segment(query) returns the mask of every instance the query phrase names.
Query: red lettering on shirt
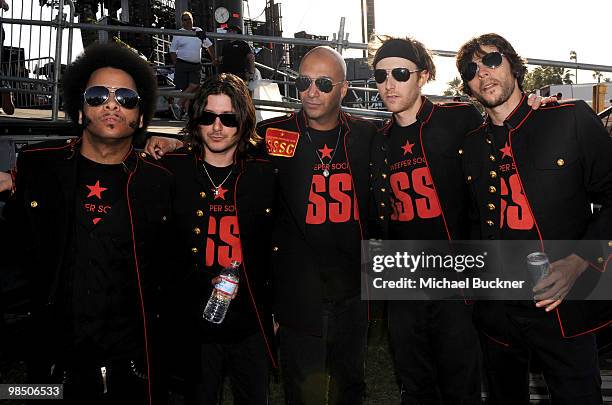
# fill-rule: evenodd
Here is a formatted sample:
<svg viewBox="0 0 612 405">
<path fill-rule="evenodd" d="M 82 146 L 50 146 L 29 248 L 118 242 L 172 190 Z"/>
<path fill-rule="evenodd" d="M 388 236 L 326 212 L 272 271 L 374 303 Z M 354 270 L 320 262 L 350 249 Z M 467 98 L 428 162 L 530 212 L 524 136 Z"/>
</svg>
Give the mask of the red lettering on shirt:
<svg viewBox="0 0 612 405">
<path fill-rule="evenodd" d="M 358 220 L 359 216 L 357 204 L 354 201 L 355 196 L 353 192 L 352 179 L 349 173 L 334 173 L 327 178 L 320 174 L 314 174 L 312 180 L 306 218 L 306 223 L 315 225 L 322 224 L 329 220 L 333 223 L 341 223 L 348 222 L 352 220 Z M 329 203 L 323 194 L 329 194 Z"/>
<path fill-rule="evenodd" d="M 217 218 L 209 216 L 208 235 L 206 242 L 206 266 L 211 267 L 216 263 L 223 267 L 228 267 L 232 261 L 242 262 L 242 253 L 239 235 L 237 215 L 228 215 Z M 217 238 L 212 237 L 217 236 Z"/>
<path fill-rule="evenodd" d="M 414 201 L 408 190 L 410 190 L 410 180 L 407 172 L 403 171 L 394 173 L 390 176 L 391 187 L 395 198 L 391 220 L 400 221 L 410 221 L 415 218 L 415 212 L 419 218 L 425 219 L 434 218 L 440 216 L 442 212 L 441 207 L 434 188 L 430 172 L 427 167 L 416 168 L 411 172 L 412 184 L 412 190 L 415 196 Z"/>
<path fill-rule="evenodd" d="M 514 173 L 509 178 L 510 191 L 504 177 L 500 178 L 501 188 L 501 210 L 500 229 L 506 225 L 511 229 L 518 230 L 529 230 L 533 228 L 534 224 L 534 220 L 529 208 L 527 199 L 521 187 L 520 181 L 518 174 Z M 506 198 L 510 193 L 510 201 Z"/>
</svg>

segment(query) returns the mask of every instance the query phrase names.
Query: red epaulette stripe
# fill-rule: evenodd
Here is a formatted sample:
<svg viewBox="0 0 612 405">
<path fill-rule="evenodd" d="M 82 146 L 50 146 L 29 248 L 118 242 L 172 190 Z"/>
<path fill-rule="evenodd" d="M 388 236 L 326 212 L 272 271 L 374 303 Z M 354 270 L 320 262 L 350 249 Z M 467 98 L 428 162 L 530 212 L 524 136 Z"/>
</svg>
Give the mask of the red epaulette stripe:
<svg viewBox="0 0 612 405">
<path fill-rule="evenodd" d="M 561 108 L 566 107 L 572 107 L 576 105 L 577 104 L 570 103 L 566 103 L 568 104 L 562 104 L 551 106 L 540 107 L 539 109 L 541 110 L 545 110 Z"/>
<path fill-rule="evenodd" d="M 268 164 L 273 163 L 270 160 L 259 158 L 258 158 L 251 160 L 253 161 L 261 163 L 270 163 Z"/>
<path fill-rule="evenodd" d="M 468 107 L 472 105 L 473 104 L 467 103 L 458 103 L 446 104 L 440 103 L 442 104 L 437 104 L 438 107 L 445 108 Z"/>
<path fill-rule="evenodd" d="M 271 118 L 270 120 L 265 121 L 265 123 L 261 126 L 263 127 L 267 127 L 272 124 L 275 124 L 293 119 L 296 115 L 297 114 L 293 113 L 288 116 L 284 117 Z"/>
<path fill-rule="evenodd" d="M 389 119 L 384 123 L 383 127 L 378 131 L 381 132 L 387 132 L 390 127 L 392 126 L 393 120 L 394 119 Z"/>
<path fill-rule="evenodd" d="M 73 142 L 70 142 L 70 143 L 57 147 L 52 147 L 33 149 L 26 149 L 21 152 L 34 152 L 43 151 L 60 150 L 68 148 L 72 146 Z"/>
<path fill-rule="evenodd" d="M 466 136 L 477 132 L 481 129 L 485 127 L 486 127 L 487 123 L 485 122 L 484 121 L 481 125 L 474 129 L 468 132 L 467 132 Z"/>
</svg>

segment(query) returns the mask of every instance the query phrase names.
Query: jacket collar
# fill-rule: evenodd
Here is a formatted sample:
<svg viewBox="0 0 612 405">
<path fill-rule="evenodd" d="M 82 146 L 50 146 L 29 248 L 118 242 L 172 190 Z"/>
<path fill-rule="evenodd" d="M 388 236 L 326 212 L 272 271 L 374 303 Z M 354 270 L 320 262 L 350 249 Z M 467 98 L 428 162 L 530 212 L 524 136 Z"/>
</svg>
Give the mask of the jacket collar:
<svg viewBox="0 0 612 405">
<path fill-rule="evenodd" d="M 308 129 L 308 123 L 307 118 L 303 109 L 296 113 L 296 117 L 299 131 L 301 133 Z M 341 111 L 339 114 L 338 123 L 343 127 L 343 133 L 347 132 L 349 128 L 348 123 L 348 115 Z"/>
<path fill-rule="evenodd" d="M 80 148 L 82 144 L 82 139 L 83 138 L 79 137 L 74 139 L 69 140 L 66 146 L 63 151 L 64 157 L 67 160 L 71 160 L 75 158 L 80 152 Z M 131 145 L 129 150 L 121 163 L 127 172 L 133 173 L 136 169 L 139 156 Z"/>
<path fill-rule="evenodd" d="M 521 125 L 524 120 L 530 113 L 532 109 L 527 102 L 528 96 L 523 92 L 520 102 L 504 121 L 504 126 L 511 130 L 515 129 Z M 492 123 L 490 118 L 487 114 L 486 121 L 489 127 Z"/>
<path fill-rule="evenodd" d="M 417 122 L 422 123 L 427 123 L 435 107 L 435 106 L 426 96 L 421 96 L 421 102 L 422 100 L 421 106 L 419 110 L 416 115 Z M 385 123 L 384 129 L 384 133 L 387 134 L 392 125 L 396 122 L 395 114 L 393 114 L 391 118 Z"/>
</svg>

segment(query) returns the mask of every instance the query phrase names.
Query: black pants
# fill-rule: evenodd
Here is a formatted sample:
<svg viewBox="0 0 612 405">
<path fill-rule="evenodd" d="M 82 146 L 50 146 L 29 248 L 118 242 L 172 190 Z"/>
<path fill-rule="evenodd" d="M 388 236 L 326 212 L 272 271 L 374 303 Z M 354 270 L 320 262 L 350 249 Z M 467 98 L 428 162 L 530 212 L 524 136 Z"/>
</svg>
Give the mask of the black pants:
<svg viewBox="0 0 612 405">
<path fill-rule="evenodd" d="M 280 325 L 280 345 L 281 367 L 284 383 L 286 401 L 288 405 L 306 404 L 310 405 L 327 404 L 343 404 L 358 405 L 363 402 L 365 391 L 365 360 L 367 336 L 367 304 L 356 297 L 344 302 L 327 306 L 323 313 L 323 336 L 305 335 L 299 331 Z"/>
<path fill-rule="evenodd" d="M 499 315 L 507 317 L 509 334 L 507 342 L 497 342 L 483 335 L 481 340 L 489 388 L 489 404 L 496 405 L 501 404 L 516 405 L 529 404 L 528 370 L 531 356 L 537 356 L 543 369 L 543 373 L 553 405 L 598 405 L 602 403 L 601 383 L 595 337 L 588 335 L 567 339 L 561 337 L 558 323 L 554 313 L 546 314 L 542 308 L 514 308 L 506 305 L 506 313 Z"/>
<path fill-rule="evenodd" d="M 390 340 L 397 377 L 401 385 L 401 404 L 442 404 L 463 405 L 480 404 L 481 388 L 479 370 L 479 347 L 477 334 L 472 322 L 472 307 L 467 305 L 462 301 L 389 301 L 388 306 L 388 323 Z"/>
<path fill-rule="evenodd" d="M 264 405 L 268 404 L 269 368 L 269 360 L 266 352 L 264 339 L 259 332 L 234 343 L 205 343 L 201 345 L 201 380 L 194 386 L 187 388 L 186 404 L 213 405 L 221 403 L 221 396 L 223 389 L 223 381 L 226 371 L 229 376 L 233 394 L 234 404 L 243 404 Z"/>
</svg>

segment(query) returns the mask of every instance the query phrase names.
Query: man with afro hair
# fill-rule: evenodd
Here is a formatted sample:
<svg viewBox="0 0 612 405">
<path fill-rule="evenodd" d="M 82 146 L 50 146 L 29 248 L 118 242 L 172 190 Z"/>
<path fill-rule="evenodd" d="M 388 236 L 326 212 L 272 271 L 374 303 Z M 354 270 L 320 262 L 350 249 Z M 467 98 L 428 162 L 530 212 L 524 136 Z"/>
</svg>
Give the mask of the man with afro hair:
<svg viewBox="0 0 612 405">
<path fill-rule="evenodd" d="M 28 383 L 63 383 L 65 403 L 77 404 L 152 404 L 161 391 L 158 376 L 155 324 L 162 282 L 159 275 L 167 274 L 168 262 L 153 255 L 167 240 L 173 184 L 172 174 L 142 157 L 132 146 L 135 136 L 144 132 L 153 115 L 156 98 L 156 84 L 153 72 L 146 62 L 129 50 L 112 44 L 98 44 L 90 46 L 69 66 L 62 80 L 66 113 L 79 127 L 80 136 L 67 142 L 51 141 L 28 146 L 19 153 L 13 191 L 3 213 L 14 236 L 11 253 L 19 255 L 27 288 L 27 311 L 29 318 L 29 337 L 26 342 Z"/>
</svg>

